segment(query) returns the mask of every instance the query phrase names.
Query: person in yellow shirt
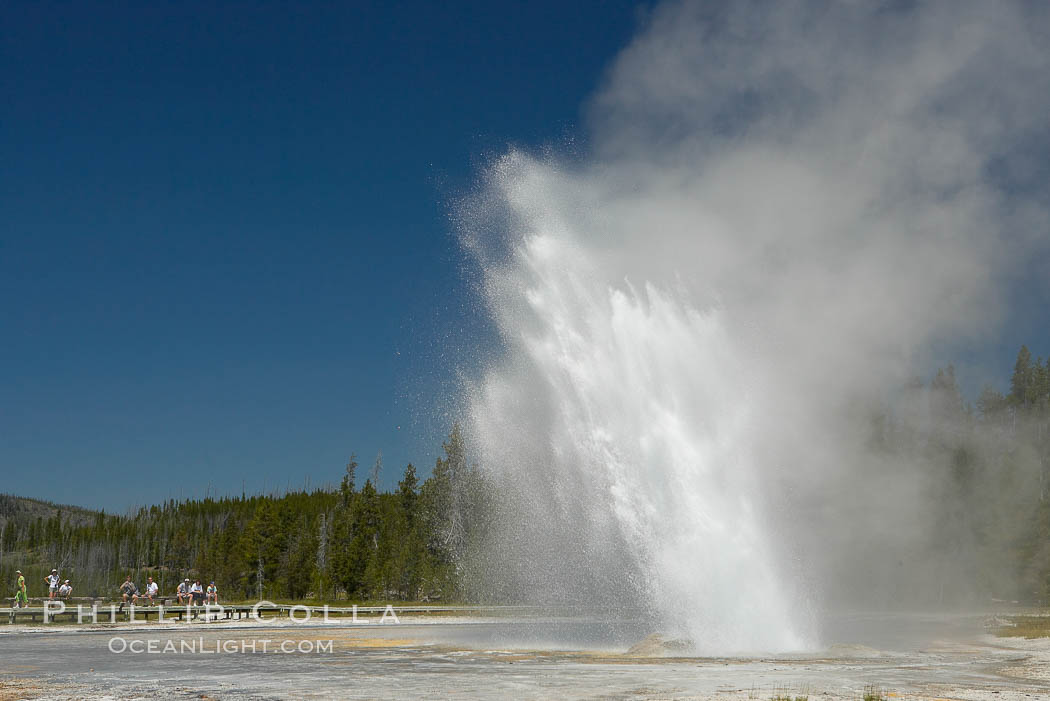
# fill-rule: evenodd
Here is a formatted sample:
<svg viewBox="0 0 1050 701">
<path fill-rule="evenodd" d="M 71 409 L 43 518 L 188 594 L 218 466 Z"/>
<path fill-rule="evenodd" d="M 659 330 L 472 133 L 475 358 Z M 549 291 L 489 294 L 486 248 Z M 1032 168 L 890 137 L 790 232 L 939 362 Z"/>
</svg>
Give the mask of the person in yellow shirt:
<svg viewBox="0 0 1050 701">
<path fill-rule="evenodd" d="M 25 579 L 20 570 L 16 570 L 17 580 L 17 585 L 15 601 L 15 608 L 28 607 L 28 600 Z"/>
</svg>

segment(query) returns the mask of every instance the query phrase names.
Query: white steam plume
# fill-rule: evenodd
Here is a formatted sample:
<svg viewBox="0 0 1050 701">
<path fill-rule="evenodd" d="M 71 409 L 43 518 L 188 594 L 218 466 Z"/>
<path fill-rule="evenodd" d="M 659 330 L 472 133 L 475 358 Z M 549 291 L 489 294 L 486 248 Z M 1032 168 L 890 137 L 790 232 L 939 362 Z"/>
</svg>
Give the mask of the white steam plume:
<svg viewBox="0 0 1050 701">
<path fill-rule="evenodd" d="M 509 498 L 487 556 L 490 585 L 503 594 L 647 607 L 670 632 L 690 638 L 700 652 L 792 650 L 817 644 L 810 612 L 828 597 L 864 601 L 877 591 L 835 591 L 856 563 L 903 562 L 910 543 L 920 542 L 926 525 L 918 479 L 907 468 L 868 456 L 855 407 L 904 383 L 934 346 L 970 341 L 995 328 L 1010 270 L 1046 230 L 1046 211 L 1031 187 L 1050 104 L 1047 11 L 1009 3 L 736 2 L 714 12 L 708 3 L 672 2 L 656 9 L 638 38 L 621 54 L 591 106 L 593 152 L 578 163 L 511 152 L 491 167 L 483 191 L 462 206 L 463 239 L 485 270 L 483 294 L 506 344 L 505 357 L 470 390 L 471 431 L 484 465 Z"/>
</svg>

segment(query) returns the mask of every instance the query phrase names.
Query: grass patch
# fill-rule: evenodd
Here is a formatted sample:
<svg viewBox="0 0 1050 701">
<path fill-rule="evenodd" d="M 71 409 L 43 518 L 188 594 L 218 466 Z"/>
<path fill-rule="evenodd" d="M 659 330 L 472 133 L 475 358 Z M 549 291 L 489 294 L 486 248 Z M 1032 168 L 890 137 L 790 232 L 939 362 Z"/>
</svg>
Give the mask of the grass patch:
<svg viewBox="0 0 1050 701">
<path fill-rule="evenodd" d="M 808 689 L 804 686 L 799 692 L 794 695 L 787 690 L 774 689 L 774 694 L 770 699 L 770 701 L 808 701 L 809 697 Z"/>
<path fill-rule="evenodd" d="M 886 701 L 886 700 L 880 688 L 876 685 L 873 685 L 865 687 L 862 699 L 865 701 Z"/>
</svg>

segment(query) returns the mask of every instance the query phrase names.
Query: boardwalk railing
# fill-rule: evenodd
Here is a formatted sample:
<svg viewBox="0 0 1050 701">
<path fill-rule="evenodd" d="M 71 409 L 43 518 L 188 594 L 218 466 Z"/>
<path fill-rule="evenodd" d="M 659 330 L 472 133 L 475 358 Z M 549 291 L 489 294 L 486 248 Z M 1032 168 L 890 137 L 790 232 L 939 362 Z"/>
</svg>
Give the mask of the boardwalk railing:
<svg viewBox="0 0 1050 701">
<path fill-rule="evenodd" d="M 78 623 L 109 623 L 160 620 L 199 620 L 209 622 L 224 620 L 261 619 L 265 617 L 285 617 L 300 622 L 311 620 L 349 619 L 350 623 L 375 621 L 377 616 L 383 619 L 408 614 L 494 614 L 523 613 L 548 609 L 532 606 L 456 606 L 450 605 L 364 606 L 337 607 L 276 604 L 266 601 L 251 605 L 162 605 L 151 606 L 111 603 L 104 604 L 89 599 L 89 604 L 68 605 L 64 602 L 44 600 L 43 605 L 24 608 L 0 608 L 0 621 L 12 624 L 22 621 L 50 623 L 62 620 Z"/>
</svg>

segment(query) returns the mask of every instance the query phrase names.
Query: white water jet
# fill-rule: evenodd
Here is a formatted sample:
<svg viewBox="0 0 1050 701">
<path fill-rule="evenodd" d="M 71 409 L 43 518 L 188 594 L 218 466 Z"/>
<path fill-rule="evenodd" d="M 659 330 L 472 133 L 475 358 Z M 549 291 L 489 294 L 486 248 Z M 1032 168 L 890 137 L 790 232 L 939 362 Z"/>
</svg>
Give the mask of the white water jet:
<svg viewBox="0 0 1050 701">
<path fill-rule="evenodd" d="M 512 451 L 502 459 L 521 465 L 523 456 L 536 457 L 527 441 L 549 439 L 553 462 L 531 462 L 529 478 L 544 470 L 552 488 L 540 497 L 558 499 L 562 514 L 578 513 L 577 530 L 613 531 L 625 541 L 631 561 L 619 563 L 624 571 L 643 573 L 645 603 L 662 617 L 663 628 L 696 641 L 701 652 L 798 649 L 805 645 L 779 583 L 756 503 L 757 480 L 748 438 L 753 431 L 747 398 L 739 395 L 748 371 L 736 357 L 718 311 L 701 312 L 669 293 L 647 284 L 643 290 L 610 287 L 589 265 L 586 253 L 568 246 L 565 238 L 538 233 L 527 238 L 521 254 L 527 280 L 524 294 L 531 331 L 518 339 L 516 350 L 540 384 L 530 386 L 547 404 L 539 426 L 521 413 L 519 389 L 491 377 L 474 417 L 480 436 L 497 442 L 483 445 L 483 455 Z M 554 558 L 571 572 L 578 565 L 569 558 Z M 605 576 L 623 576 L 612 566 Z"/>
<path fill-rule="evenodd" d="M 482 295 L 501 333 L 505 355 L 468 392 L 471 438 L 504 497 L 501 524 L 480 556 L 490 589 L 498 596 L 585 603 L 651 613 L 662 632 L 688 639 L 701 654 L 799 650 L 819 644 L 812 612 L 828 589 L 860 563 L 885 577 L 910 542 L 919 542 L 926 524 L 914 474 L 866 455 L 858 406 L 913 374 L 931 345 L 974 336 L 995 320 L 1010 252 L 1024 250 L 1018 224 L 1046 223 L 1045 207 L 1004 192 L 988 167 L 1040 127 L 1022 84 L 1046 83 L 1046 52 L 1033 51 L 1025 17 L 1012 5 L 990 14 L 981 3 L 882 11 L 841 3 L 732 4 L 724 13 L 710 13 L 697 3 L 671 3 L 656 11 L 646 31 L 623 53 L 593 104 L 594 152 L 581 163 L 563 164 L 513 151 L 491 167 L 482 190 L 460 209 L 463 240 L 484 271 Z M 858 602 L 871 592 L 849 591 Z"/>
</svg>

